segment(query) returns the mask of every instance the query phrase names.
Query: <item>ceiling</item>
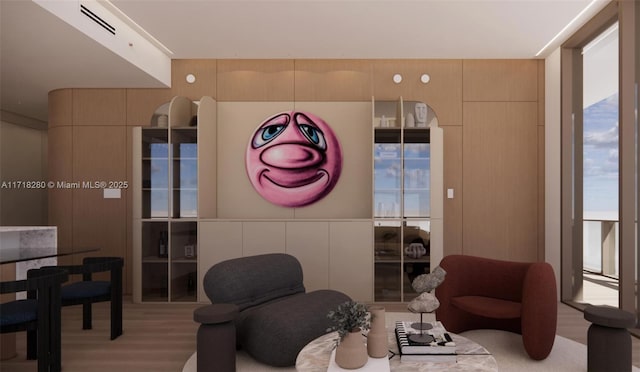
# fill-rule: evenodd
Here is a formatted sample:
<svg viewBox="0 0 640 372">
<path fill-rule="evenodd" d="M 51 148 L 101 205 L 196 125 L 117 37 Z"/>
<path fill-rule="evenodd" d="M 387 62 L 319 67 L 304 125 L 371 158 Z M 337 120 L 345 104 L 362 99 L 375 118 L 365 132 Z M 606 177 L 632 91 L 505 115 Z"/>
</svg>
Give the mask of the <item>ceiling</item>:
<svg viewBox="0 0 640 372">
<path fill-rule="evenodd" d="M 343 58 L 353 59 L 404 58 L 531 58 L 589 4 L 591 0 L 412 0 L 208 0 L 111 0 L 112 3 L 172 51 L 171 59 L 208 58 Z M 0 109 L 40 120 L 47 121 L 47 93 L 52 89 L 88 87 L 163 87 L 161 83 L 29 0 L 0 0 Z M 603 0 L 596 3 L 565 34 L 565 38 L 608 2 Z M 561 43 L 559 39 L 539 57 L 544 57 Z"/>
</svg>

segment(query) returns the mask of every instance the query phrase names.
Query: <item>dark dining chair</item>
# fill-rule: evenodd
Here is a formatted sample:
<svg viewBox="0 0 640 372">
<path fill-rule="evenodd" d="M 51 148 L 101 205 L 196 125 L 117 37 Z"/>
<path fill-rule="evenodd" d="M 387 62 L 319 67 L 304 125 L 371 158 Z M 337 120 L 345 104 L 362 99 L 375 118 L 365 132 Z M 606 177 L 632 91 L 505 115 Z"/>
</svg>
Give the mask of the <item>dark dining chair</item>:
<svg viewBox="0 0 640 372">
<path fill-rule="evenodd" d="M 92 303 L 110 301 L 111 305 L 110 312 L 111 320 L 110 339 L 112 340 L 122 335 L 122 277 L 123 259 L 119 257 L 85 257 L 82 265 L 77 265 L 55 266 L 64 269 L 71 275 L 82 275 L 82 280 L 63 286 L 61 290 L 61 302 L 62 306 L 83 305 L 83 330 L 92 329 Z M 93 273 L 110 272 L 110 280 L 106 281 L 93 279 Z"/>
<path fill-rule="evenodd" d="M 61 300 L 60 295 L 62 283 L 68 281 L 68 275 L 66 271 L 53 267 L 48 268 L 32 269 L 27 272 L 27 279 L 0 283 L 0 293 L 14 293 L 27 291 L 29 298 L 16 300 L 0 304 L 0 333 L 10 333 L 22 331 L 27 331 L 27 359 L 37 359 L 37 372 L 61 372 Z"/>
</svg>

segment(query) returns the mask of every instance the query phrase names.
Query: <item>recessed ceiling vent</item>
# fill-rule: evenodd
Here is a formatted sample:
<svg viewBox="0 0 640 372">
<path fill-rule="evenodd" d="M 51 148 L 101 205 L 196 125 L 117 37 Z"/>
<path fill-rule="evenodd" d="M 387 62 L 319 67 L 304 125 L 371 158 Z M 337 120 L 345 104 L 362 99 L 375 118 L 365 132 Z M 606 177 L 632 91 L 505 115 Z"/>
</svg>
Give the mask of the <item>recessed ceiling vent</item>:
<svg viewBox="0 0 640 372">
<path fill-rule="evenodd" d="M 111 25 L 103 19 L 90 10 L 85 6 L 81 4 L 80 6 L 81 8 L 81 13 L 85 15 L 102 27 L 114 35 L 116 34 L 116 28 Z"/>
</svg>

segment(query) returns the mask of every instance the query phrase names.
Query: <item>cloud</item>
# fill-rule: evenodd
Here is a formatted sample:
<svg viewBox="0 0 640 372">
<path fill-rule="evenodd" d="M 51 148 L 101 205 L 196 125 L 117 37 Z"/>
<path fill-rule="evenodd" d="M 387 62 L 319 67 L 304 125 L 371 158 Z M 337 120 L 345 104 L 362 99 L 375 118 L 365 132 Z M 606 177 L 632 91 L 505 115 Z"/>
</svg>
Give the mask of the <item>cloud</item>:
<svg viewBox="0 0 640 372">
<path fill-rule="evenodd" d="M 592 146 L 602 148 L 616 148 L 617 150 L 619 137 L 618 128 L 618 123 L 616 122 L 614 127 L 606 131 L 602 132 L 585 132 L 584 137 L 584 146 Z"/>
</svg>

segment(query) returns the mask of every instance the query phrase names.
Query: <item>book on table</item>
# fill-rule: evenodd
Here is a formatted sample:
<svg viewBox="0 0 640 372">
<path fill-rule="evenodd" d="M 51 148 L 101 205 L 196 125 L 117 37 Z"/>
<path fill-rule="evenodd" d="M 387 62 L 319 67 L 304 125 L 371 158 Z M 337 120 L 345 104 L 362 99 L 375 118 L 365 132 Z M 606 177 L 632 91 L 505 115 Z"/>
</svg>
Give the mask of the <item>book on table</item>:
<svg viewBox="0 0 640 372">
<path fill-rule="evenodd" d="M 406 361 L 437 362 L 456 362 L 456 347 L 451 337 L 440 321 L 430 322 L 432 329 L 422 331 L 411 327 L 414 322 L 402 321 L 396 321 L 395 333 L 401 358 L 401 360 Z M 425 339 L 424 342 L 417 342 L 411 339 L 410 335 L 421 335 L 421 338 Z"/>
</svg>

